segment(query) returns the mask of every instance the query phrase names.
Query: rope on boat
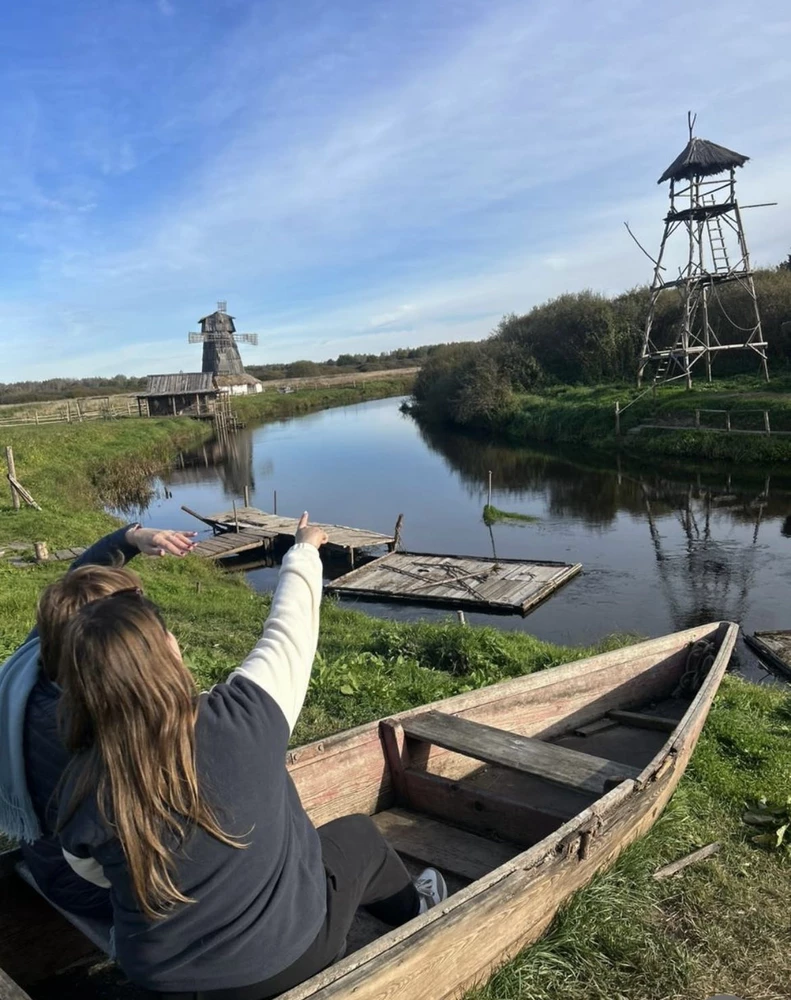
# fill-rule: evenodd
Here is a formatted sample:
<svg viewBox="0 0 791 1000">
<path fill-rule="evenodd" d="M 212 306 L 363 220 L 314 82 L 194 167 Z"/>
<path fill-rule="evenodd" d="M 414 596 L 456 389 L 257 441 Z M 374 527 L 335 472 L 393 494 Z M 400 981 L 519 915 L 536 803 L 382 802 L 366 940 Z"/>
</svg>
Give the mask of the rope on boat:
<svg viewBox="0 0 791 1000">
<path fill-rule="evenodd" d="M 707 639 L 701 639 L 692 644 L 687 654 L 685 669 L 673 694 L 674 697 L 692 697 L 697 693 L 714 662 L 716 651 L 714 641 Z"/>
</svg>

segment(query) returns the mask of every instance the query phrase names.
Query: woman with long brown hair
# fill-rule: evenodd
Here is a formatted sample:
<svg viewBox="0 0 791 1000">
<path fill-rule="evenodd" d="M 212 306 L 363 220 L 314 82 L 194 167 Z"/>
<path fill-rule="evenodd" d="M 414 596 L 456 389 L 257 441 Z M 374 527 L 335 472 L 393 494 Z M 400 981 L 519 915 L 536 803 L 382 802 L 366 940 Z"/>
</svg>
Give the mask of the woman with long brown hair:
<svg viewBox="0 0 791 1000">
<path fill-rule="evenodd" d="M 318 638 L 322 575 L 318 550 L 327 537 L 302 516 L 294 546 L 286 556 L 262 637 L 240 667 L 208 693 L 198 695 L 175 640 L 155 606 L 136 590 L 118 593 L 85 606 L 68 625 L 57 679 L 63 690 L 61 713 L 64 738 L 75 756 L 61 796 L 60 835 L 66 859 L 84 877 L 110 887 L 118 961 L 131 980 L 161 996 L 209 1000 L 263 1000 L 283 992 L 332 963 L 342 951 L 357 906 L 396 926 L 441 901 L 447 892 L 441 874 L 428 868 L 415 883 L 368 816 L 344 817 L 316 830 L 306 815 L 285 766 L 286 746 L 305 697 Z"/>
</svg>

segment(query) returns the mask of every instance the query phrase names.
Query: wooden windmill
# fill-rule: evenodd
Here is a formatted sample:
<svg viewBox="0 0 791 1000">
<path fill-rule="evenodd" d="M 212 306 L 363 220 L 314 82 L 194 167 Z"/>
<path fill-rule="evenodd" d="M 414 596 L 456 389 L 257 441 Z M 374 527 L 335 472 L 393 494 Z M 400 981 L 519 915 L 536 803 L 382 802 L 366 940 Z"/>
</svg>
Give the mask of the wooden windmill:
<svg viewBox="0 0 791 1000">
<path fill-rule="evenodd" d="M 750 158 L 692 134 L 696 118 L 689 114 L 689 143 L 658 180 L 659 184 L 669 181 L 670 209 L 665 219 L 664 232 L 655 266 L 638 374 L 639 386 L 649 365 L 655 364 L 653 384 L 683 379 L 690 388 L 693 367 L 703 359 L 707 380 L 711 381 L 712 359 L 720 352 L 747 348 L 758 355 L 764 376 L 768 380 L 767 354 L 749 254 L 735 188 L 735 170 Z M 661 297 L 667 292 L 680 295 L 681 319 L 670 341 L 657 330 L 657 312 Z M 730 282 L 747 300 L 747 321 L 740 325 L 733 321 L 723 305 L 721 288 Z M 685 261 L 675 278 L 667 275 L 663 260 L 669 243 L 677 232 L 684 240 Z"/>
<path fill-rule="evenodd" d="M 200 332 L 189 332 L 188 337 L 189 343 L 203 343 L 203 352 L 202 371 L 227 375 L 244 375 L 244 369 L 238 348 L 239 343 L 258 344 L 258 333 L 236 333 L 233 317 L 226 312 L 226 301 L 219 301 L 215 312 L 199 320 L 201 327 Z"/>
</svg>

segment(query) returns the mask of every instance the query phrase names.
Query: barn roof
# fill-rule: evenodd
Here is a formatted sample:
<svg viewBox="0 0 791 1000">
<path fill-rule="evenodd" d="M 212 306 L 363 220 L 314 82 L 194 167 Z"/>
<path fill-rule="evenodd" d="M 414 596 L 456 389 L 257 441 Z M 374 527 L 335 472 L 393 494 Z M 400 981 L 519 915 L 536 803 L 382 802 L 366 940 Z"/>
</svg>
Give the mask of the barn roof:
<svg viewBox="0 0 791 1000">
<path fill-rule="evenodd" d="M 690 179 L 694 176 L 710 176 L 737 167 L 743 166 L 750 158 L 705 139 L 691 138 L 686 147 L 661 176 L 657 183 L 661 184 L 669 180 Z"/>
<path fill-rule="evenodd" d="M 147 379 L 146 395 L 173 395 L 210 393 L 215 391 L 212 372 L 199 372 L 197 373 L 184 373 L 149 375 Z"/>
</svg>

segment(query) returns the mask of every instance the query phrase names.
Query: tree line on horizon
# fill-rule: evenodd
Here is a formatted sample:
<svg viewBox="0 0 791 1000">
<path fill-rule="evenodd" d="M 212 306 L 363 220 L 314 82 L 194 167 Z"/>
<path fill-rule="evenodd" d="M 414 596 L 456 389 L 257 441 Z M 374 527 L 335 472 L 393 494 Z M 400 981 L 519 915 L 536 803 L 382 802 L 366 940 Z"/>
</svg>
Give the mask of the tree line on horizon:
<svg viewBox="0 0 791 1000">
<path fill-rule="evenodd" d="M 536 306 L 524 315 L 507 314 L 485 340 L 449 345 L 429 357 L 416 378 L 414 396 L 426 416 L 463 426 L 486 427 L 513 402 L 516 394 L 533 392 L 552 385 L 588 385 L 635 382 L 650 298 L 650 287 L 641 286 L 612 297 L 589 290 L 564 294 Z M 764 339 L 768 341 L 769 368 L 785 367 L 791 360 L 791 256 L 777 267 L 757 270 L 754 275 Z M 710 322 L 721 343 L 732 343 L 740 337 L 734 326 L 747 329 L 754 325 L 751 299 L 736 281 L 713 287 L 710 303 Z M 655 343 L 670 347 L 675 341 L 683 312 L 681 291 L 667 291 L 659 299 L 652 335 Z M 758 358 L 751 350 L 722 353 L 714 362 L 714 376 L 758 371 Z"/>
<path fill-rule="evenodd" d="M 305 378 L 394 369 L 419 365 L 442 345 L 428 345 L 414 348 L 406 347 L 378 354 L 364 353 L 345 353 L 323 362 L 300 360 L 289 363 L 246 366 L 246 371 L 262 381 L 268 381 L 289 378 Z M 41 381 L 30 380 L 7 383 L 0 382 L 0 404 L 17 404 L 138 392 L 142 392 L 146 385 L 146 377 L 119 374 L 112 377 L 54 378 Z"/>
</svg>

